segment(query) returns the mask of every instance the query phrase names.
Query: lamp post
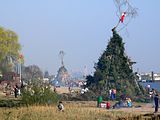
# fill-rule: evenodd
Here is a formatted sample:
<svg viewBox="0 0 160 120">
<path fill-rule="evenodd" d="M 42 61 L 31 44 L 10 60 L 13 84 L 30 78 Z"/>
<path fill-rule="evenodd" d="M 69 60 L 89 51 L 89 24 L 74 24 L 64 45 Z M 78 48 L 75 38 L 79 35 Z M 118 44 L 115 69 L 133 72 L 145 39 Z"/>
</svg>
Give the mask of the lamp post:
<svg viewBox="0 0 160 120">
<path fill-rule="evenodd" d="M 21 72 L 22 74 L 22 65 L 23 64 L 19 63 L 19 71 L 20 79 L 20 84 L 21 82 L 22 76 Z"/>
<path fill-rule="evenodd" d="M 20 84 L 22 81 L 22 68 L 23 56 L 21 53 L 19 56 L 19 60 L 18 67 L 20 78 Z"/>
</svg>

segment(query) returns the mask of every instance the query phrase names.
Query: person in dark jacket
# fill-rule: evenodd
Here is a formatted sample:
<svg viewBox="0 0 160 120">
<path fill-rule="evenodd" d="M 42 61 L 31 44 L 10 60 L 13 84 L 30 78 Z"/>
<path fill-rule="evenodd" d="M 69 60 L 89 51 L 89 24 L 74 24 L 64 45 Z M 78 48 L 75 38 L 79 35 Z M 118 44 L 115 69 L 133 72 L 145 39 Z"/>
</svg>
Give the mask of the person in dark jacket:
<svg viewBox="0 0 160 120">
<path fill-rule="evenodd" d="M 153 113 L 157 113 L 158 112 L 159 102 L 159 97 L 157 93 L 154 97 L 155 107 L 155 112 Z"/>
<path fill-rule="evenodd" d="M 15 98 L 17 98 L 18 92 L 18 87 L 17 84 L 14 88 L 14 92 Z"/>
</svg>

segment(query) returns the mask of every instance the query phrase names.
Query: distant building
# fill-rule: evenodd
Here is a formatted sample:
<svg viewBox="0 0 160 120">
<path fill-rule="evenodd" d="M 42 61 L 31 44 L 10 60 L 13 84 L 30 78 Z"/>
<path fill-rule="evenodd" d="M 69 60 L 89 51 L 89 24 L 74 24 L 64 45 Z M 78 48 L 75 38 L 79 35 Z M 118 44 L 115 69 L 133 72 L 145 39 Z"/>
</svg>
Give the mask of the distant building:
<svg viewBox="0 0 160 120">
<path fill-rule="evenodd" d="M 152 80 L 151 73 L 146 73 L 144 74 L 140 74 L 141 78 L 140 76 L 140 80 Z"/>
<path fill-rule="evenodd" d="M 156 73 L 150 72 L 152 73 L 148 73 L 140 74 L 139 80 L 143 81 L 141 82 L 152 81 L 160 81 L 160 73 Z"/>
<path fill-rule="evenodd" d="M 156 73 L 158 74 L 154 74 L 154 79 L 155 81 L 158 80 L 160 81 L 160 73 Z"/>
</svg>

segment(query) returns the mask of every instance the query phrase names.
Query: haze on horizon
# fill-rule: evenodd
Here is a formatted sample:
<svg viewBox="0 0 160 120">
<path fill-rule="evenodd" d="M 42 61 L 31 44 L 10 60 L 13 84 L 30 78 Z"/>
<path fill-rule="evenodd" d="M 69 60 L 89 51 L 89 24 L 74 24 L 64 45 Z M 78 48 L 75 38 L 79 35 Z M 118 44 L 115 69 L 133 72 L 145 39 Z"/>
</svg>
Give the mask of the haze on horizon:
<svg viewBox="0 0 160 120">
<path fill-rule="evenodd" d="M 94 0 L 27 0 L 23 1 L 19 0 L 9 1 L 11 0 L 6 0 L 1 2 L 0 7 L 0 26 L 14 31 L 18 34 L 20 42 L 22 46 L 22 51 L 25 57 L 25 65 L 31 65 L 35 64 L 39 66 L 43 71 L 48 70 L 52 74 L 56 74 L 56 73 L 61 65 L 60 58 L 58 54 L 62 50 L 65 52 L 64 63 L 69 72 L 75 72 L 79 71 L 83 73 L 85 65 L 89 74 L 94 72 L 94 65 L 98 60 L 100 56 L 105 49 L 112 34 L 111 30 L 116 23 L 117 22 L 116 9 L 113 3 L 113 0 L 100 0 L 102 1 Z M 127 26 L 128 34 L 125 30 L 119 33 L 125 43 L 126 53 L 132 60 L 138 62 L 134 67 L 134 71 L 145 72 L 160 72 L 160 56 L 158 53 L 159 51 L 160 39 L 159 29 L 160 25 L 160 13 L 159 15 L 160 7 L 159 8 L 160 0 L 151 1 L 141 0 L 132 0 L 133 5 L 138 8 L 138 16 L 130 22 L 131 23 Z"/>
</svg>

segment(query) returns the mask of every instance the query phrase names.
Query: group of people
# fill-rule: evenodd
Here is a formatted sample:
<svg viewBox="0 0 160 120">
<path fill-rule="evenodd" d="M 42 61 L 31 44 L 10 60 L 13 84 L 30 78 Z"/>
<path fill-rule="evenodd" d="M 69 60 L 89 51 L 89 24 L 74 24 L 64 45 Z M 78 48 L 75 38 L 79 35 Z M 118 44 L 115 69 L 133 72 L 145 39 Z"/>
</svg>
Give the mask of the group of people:
<svg viewBox="0 0 160 120">
<path fill-rule="evenodd" d="M 122 97 L 120 101 L 116 102 L 113 106 L 113 108 L 129 107 L 132 107 L 132 101 L 130 97 Z M 157 113 L 158 112 L 159 104 L 159 97 L 158 93 L 155 89 L 151 89 L 153 90 L 150 90 L 149 94 L 151 98 L 152 102 L 153 100 L 153 105 L 155 109 L 154 113 Z M 109 91 L 111 100 L 115 100 L 116 96 L 116 91 L 117 90 L 113 89 Z M 98 96 L 97 101 L 97 107 L 101 107 L 101 103 L 103 103 L 103 99 L 102 96 Z M 64 112 L 64 106 L 62 102 L 60 101 L 57 107 L 58 107 L 58 110 Z M 110 107 L 110 102 L 107 102 L 106 104 L 106 108 L 109 109 Z"/>
<path fill-rule="evenodd" d="M 122 99 L 114 104 L 112 108 L 114 109 L 117 108 L 128 107 L 132 107 L 132 101 L 130 97 L 128 97 L 126 98 L 122 100 Z M 103 100 L 102 96 L 98 96 L 97 101 L 97 107 L 107 106 L 105 107 L 108 109 L 111 107 L 110 102 L 106 102 L 106 106 L 105 103 L 104 104 Z"/>
<path fill-rule="evenodd" d="M 148 85 L 147 90 L 149 93 L 149 97 L 150 95 L 151 100 L 153 103 L 153 107 L 155 108 L 154 113 L 157 113 L 158 112 L 159 104 L 159 97 L 158 92 L 154 89 L 153 88 L 150 90 L 149 91 L 150 85 L 149 87 Z M 131 98 L 127 97 L 122 97 L 120 101 L 116 102 L 113 106 L 113 108 L 128 107 L 132 107 L 132 103 Z M 109 92 L 109 97 L 111 100 L 115 100 L 116 98 L 116 89 L 110 89 Z M 97 107 L 100 107 L 100 105 L 102 102 L 103 101 L 102 96 L 98 96 L 97 103 Z"/>
</svg>

